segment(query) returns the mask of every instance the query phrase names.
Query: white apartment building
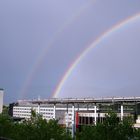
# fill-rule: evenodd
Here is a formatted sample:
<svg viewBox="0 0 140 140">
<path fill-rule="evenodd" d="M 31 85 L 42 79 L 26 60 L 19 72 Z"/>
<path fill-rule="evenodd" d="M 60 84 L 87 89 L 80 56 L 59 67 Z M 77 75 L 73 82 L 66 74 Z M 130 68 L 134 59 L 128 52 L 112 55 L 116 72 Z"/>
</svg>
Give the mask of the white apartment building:
<svg viewBox="0 0 140 140">
<path fill-rule="evenodd" d="M 33 110 L 38 114 L 42 115 L 43 118 L 49 121 L 51 119 L 55 119 L 59 120 L 59 124 L 64 125 L 68 127 L 71 127 L 72 125 L 72 120 L 74 121 L 75 118 L 73 118 L 73 111 L 76 112 L 78 111 L 82 113 L 79 113 L 79 115 L 83 117 L 85 116 L 85 117 L 89 116 L 90 118 L 90 116 L 94 117 L 94 108 L 88 108 L 89 111 L 93 111 L 91 112 L 87 113 L 87 108 L 85 107 L 80 108 L 78 109 L 79 108 L 74 108 L 74 111 L 72 108 L 72 106 L 69 106 L 67 110 L 67 108 L 66 105 L 49 105 L 48 104 L 46 105 L 42 104 L 44 105 L 40 105 L 28 104 L 27 102 L 27 104 L 20 102 L 19 104 L 13 107 L 13 117 L 17 117 L 21 118 L 30 119 L 31 115 L 31 110 Z M 82 110 L 83 112 L 81 112 Z M 97 115 L 96 117 L 98 117 Z"/>
<path fill-rule="evenodd" d="M 14 104 L 12 112 L 14 118 L 15 117 L 29 119 L 31 118 L 31 110 L 33 110 L 38 114 L 42 115 L 42 117 L 48 121 L 51 119 L 57 119 L 59 124 L 60 124 L 68 128 L 72 128 L 74 130 L 75 127 L 82 125 L 96 125 L 97 122 L 103 122 L 105 118 L 107 113 L 112 110 L 116 112 L 118 117 L 118 119 L 123 120 L 123 118 L 127 116 L 131 116 L 136 120 L 135 116 L 136 116 L 140 115 L 140 97 L 120 97 L 118 98 L 100 98 L 96 99 L 92 98 L 76 99 L 72 98 L 68 99 L 55 99 L 35 100 L 21 100 Z"/>
<path fill-rule="evenodd" d="M 71 130 L 73 138 L 75 131 L 77 127 L 80 127 L 80 125 L 96 125 L 97 122 L 103 122 L 105 119 L 109 111 L 112 111 L 117 113 L 118 119 L 123 120 L 124 117 L 128 116 L 132 116 L 135 120 L 137 123 L 138 121 L 137 117 L 140 115 L 140 97 L 120 97 L 118 98 L 98 98 L 96 99 L 92 98 L 76 99 L 72 98 L 66 99 L 59 99 L 53 98 L 55 99 L 35 100 L 26 100 L 17 101 L 19 102 L 13 104 L 12 111 L 13 117 L 15 117 L 29 119 L 31 118 L 31 110 L 33 110 L 38 114 L 42 115 L 42 117 L 48 121 L 51 119 L 57 119 L 59 124 L 60 124 Z"/>
<path fill-rule="evenodd" d="M 113 105 L 113 111 L 115 107 L 115 110 L 119 119 L 121 120 L 126 116 L 135 114 L 135 110 L 139 111 L 136 114 L 140 113 L 140 110 L 138 106 L 139 104 L 140 97 L 130 98 L 126 98 L 122 97 L 124 98 L 114 98 L 94 99 L 91 98 L 87 99 L 73 99 L 75 98 L 67 99 L 56 99 L 36 100 L 29 100 L 27 101 L 23 100 L 19 100 L 17 104 L 13 106 L 13 117 L 18 117 L 28 119 L 30 119 L 31 115 L 31 110 L 33 110 L 38 114 L 42 115 L 43 118 L 47 120 L 54 119 L 55 119 L 59 120 L 59 124 L 65 125 L 67 127 L 72 127 L 72 125 L 77 124 L 75 125 L 90 124 L 96 124 L 96 122 L 102 122 L 105 118 L 105 117 L 108 112 L 112 107 Z M 137 102 L 137 109 L 135 109 L 134 108 L 134 103 L 136 104 Z"/>
<path fill-rule="evenodd" d="M 0 113 L 2 113 L 3 107 L 3 102 L 4 90 L 2 89 L 0 89 Z"/>
</svg>

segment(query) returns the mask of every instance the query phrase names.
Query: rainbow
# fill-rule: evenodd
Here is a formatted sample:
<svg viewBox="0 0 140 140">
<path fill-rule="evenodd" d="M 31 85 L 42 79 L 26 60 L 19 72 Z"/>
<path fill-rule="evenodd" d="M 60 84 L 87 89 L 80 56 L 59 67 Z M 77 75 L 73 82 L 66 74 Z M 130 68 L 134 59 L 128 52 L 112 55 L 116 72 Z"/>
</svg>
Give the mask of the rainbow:
<svg viewBox="0 0 140 140">
<path fill-rule="evenodd" d="M 20 94 L 18 99 L 21 98 L 23 98 L 26 94 L 38 70 L 45 59 L 45 58 L 48 53 L 50 49 L 58 38 L 59 38 L 68 27 L 81 16 L 83 12 L 87 10 L 89 7 L 90 6 L 96 2 L 96 0 L 90 0 L 92 1 L 88 1 L 87 4 L 82 5 L 73 16 L 70 18 L 59 28 L 58 29 L 53 36 L 52 39 L 51 38 L 48 44 L 47 42 L 47 47 L 44 47 L 46 48 L 42 50 L 40 54 L 37 58 L 35 62 L 31 67 L 31 70 L 30 68 L 28 75 L 27 73 L 27 78 L 26 78 L 24 83 L 23 84 L 21 91 L 20 89 Z"/>
<path fill-rule="evenodd" d="M 122 21 L 116 24 L 112 27 L 107 30 L 100 35 L 87 47 L 82 51 L 74 61 L 74 62 L 70 64 L 70 65 L 66 71 L 61 79 L 52 95 L 52 97 L 57 97 L 61 90 L 64 85 L 64 84 L 72 72 L 76 67 L 79 63 L 88 53 L 89 52 L 95 47 L 102 41 L 113 34 L 115 32 L 121 29 L 127 25 L 134 22 L 135 21 L 139 19 L 140 19 L 140 13 L 138 13 L 134 15 L 129 17 Z"/>
</svg>

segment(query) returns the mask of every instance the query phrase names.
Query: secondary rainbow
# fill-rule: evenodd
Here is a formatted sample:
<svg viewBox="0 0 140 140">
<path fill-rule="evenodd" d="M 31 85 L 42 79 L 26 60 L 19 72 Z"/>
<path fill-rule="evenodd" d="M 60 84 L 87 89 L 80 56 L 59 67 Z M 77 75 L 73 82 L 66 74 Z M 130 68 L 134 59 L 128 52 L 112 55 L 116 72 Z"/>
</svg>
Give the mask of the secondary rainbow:
<svg viewBox="0 0 140 140">
<path fill-rule="evenodd" d="M 81 16 L 83 12 L 87 10 L 89 7 L 90 6 L 96 2 L 96 0 L 90 0 L 92 1 L 88 1 L 87 4 L 81 6 L 74 15 L 73 15 L 59 28 L 58 29 L 55 33 L 51 40 L 47 44 L 45 48 L 44 50 L 43 48 L 43 52 L 42 50 L 39 56 L 38 56 L 35 62 L 32 66 L 28 74 L 27 73 L 27 78 L 26 78 L 24 83 L 23 84 L 22 88 L 20 92 L 20 94 L 18 98 L 25 98 L 22 96 L 25 96 L 33 80 L 33 79 L 35 76 L 42 63 L 44 62 L 45 58 L 48 53 L 50 48 L 52 47 L 55 42 L 62 34 L 69 26 Z"/>
<path fill-rule="evenodd" d="M 113 33 L 121 29 L 130 23 L 131 23 L 139 19 L 140 19 L 140 13 L 138 13 L 134 15 L 129 17 L 122 21 L 116 24 L 112 27 L 108 29 L 108 30 L 104 32 L 93 41 L 89 46 L 85 48 L 75 60 L 72 64 L 71 63 L 69 67 L 66 71 L 62 78 L 58 84 L 58 86 L 57 86 L 55 91 L 53 92 L 52 97 L 55 97 L 56 98 L 61 90 L 65 82 L 72 72 L 76 67 L 81 60 L 88 54 L 88 52 L 98 45 L 98 44 L 106 38 L 112 35 L 112 33 Z"/>
</svg>

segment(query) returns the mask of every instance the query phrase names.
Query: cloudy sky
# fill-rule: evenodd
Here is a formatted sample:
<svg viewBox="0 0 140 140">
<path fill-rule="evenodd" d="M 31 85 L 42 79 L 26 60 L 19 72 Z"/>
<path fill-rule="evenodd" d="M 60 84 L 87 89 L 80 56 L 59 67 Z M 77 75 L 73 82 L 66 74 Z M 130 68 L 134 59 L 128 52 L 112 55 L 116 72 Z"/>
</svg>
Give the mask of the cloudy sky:
<svg viewBox="0 0 140 140">
<path fill-rule="evenodd" d="M 119 0 L 115 1 L 111 0 L 44 0 L 40 1 L 34 0 L 4 0 L 0 2 L 0 83 L 0 87 L 5 89 L 4 102 L 9 103 L 21 99 L 31 99 L 38 98 L 39 95 L 41 99 L 53 97 L 99 97 L 122 96 L 140 96 L 140 0 Z"/>
</svg>

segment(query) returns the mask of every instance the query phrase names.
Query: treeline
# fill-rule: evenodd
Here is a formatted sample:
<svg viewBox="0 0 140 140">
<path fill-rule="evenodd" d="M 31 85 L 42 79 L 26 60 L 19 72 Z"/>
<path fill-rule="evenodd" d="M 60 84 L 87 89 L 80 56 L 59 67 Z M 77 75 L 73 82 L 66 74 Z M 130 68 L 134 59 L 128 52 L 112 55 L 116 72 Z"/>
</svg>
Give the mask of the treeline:
<svg viewBox="0 0 140 140">
<path fill-rule="evenodd" d="M 57 120 L 51 120 L 48 122 L 40 117 L 42 116 L 37 115 L 33 112 L 32 111 L 32 116 L 30 121 L 25 121 L 21 123 L 13 122 L 12 118 L 7 115 L 0 114 L 0 138 L 6 138 L 10 140 L 72 140 L 70 132 L 66 132 L 66 129 L 59 125 Z M 105 120 L 103 123 L 99 123 L 98 122 L 96 126 L 82 126 L 79 130 L 78 128 L 76 133 L 75 134 L 75 138 L 73 139 L 80 140 L 140 140 L 140 130 L 133 127 L 133 123 L 131 118 L 126 118 L 122 121 L 121 122 L 117 119 L 117 115 L 114 113 L 109 113 L 111 114 L 107 115 Z"/>
<path fill-rule="evenodd" d="M 0 139 L 4 139 L 4 138 L 8 140 L 71 140 L 71 135 L 67 133 L 66 134 L 65 128 L 64 128 L 59 125 L 57 120 L 51 120 L 48 122 L 40 117 L 42 116 L 36 116 L 35 118 L 33 115 L 30 121 L 25 121 L 21 123 L 17 122 L 14 122 L 9 116 L 0 114 Z"/>
</svg>

